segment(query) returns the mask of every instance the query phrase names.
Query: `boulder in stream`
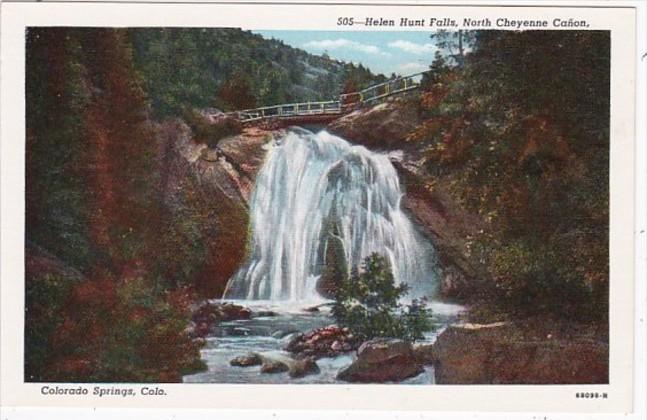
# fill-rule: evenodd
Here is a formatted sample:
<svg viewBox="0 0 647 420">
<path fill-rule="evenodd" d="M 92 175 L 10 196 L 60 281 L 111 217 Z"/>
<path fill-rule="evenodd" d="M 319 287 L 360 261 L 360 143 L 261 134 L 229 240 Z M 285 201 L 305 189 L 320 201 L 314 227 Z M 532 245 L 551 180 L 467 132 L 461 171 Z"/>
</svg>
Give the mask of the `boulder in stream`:
<svg viewBox="0 0 647 420">
<path fill-rule="evenodd" d="M 315 361 L 315 359 L 311 357 L 307 357 L 300 360 L 296 360 L 291 364 L 289 366 L 289 370 L 288 372 L 290 377 L 295 378 L 303 377 L 311 374 L 315 374 L 320 373 L 319 367 Z"/>
<path fill-rule="evenodd" d="M 213 326 L 219 322 L 228 321 L 250 319 L 252 312 L 250 309 L 243 306 L 225 302 L 223 303 L 215 303 L 206 301 L 193 310 L 192 320 L 187 327 L 187 332 L 192 337 L 206 337 L 211 331 Z"/>
<path fill-rule="evenodd" d="M 293 337 L 287 345 L 286 350 L 294 354 L 299 358 L 312 357 L 316 358 L 327 357 L 334 357 L 357 348 L 358 342 L 348 328 L 342 328 L 336 325 L 330 325 L 326 327 L 316 329 L 304 334 L 298 334 Z"/>
<path fill-rule="evenodd" d="M 362 344 L 358 350 L 356 360 L 337 374 L 337 379 L 349 382 L 375 383 L 398 382 L 422 373 L 424 369 L 416 357 L 411 344 L 395 339 L 385 339 L 381 338 L 368 341 Z"/>
<path fill-rule="evenodd" d="M 230 361 L 230 366 L 246 367 L 260 365 L 263 363 L 261 356 L 256 353 L 249 353 L 249 354 L 236 357 Z"/>
<path fill-rule="evenodd" d="M 253 312 L 253 317 L 274 317 L 278 316 L 278 313 L 274 311 L 268 310 L 265 310 L 261 311 Z"/>
<path fill-rule="evenodd" d="M 262 362 L 261 373 L 274 373 L 287 372 L 291 378 L 300 378 L 312 374 L 316 374 L 320 372 L 320 370 L 313 357 L 308 357 L 301 359 L 295 359 L 281 352 L 270 352 L 259 355 Z"/>
<path fill-rule="evenodd" d="M 289 369 L 288 365 L 280 361 L 272 360 L 265 360 L 262 365 L 260 371 L 262 373 L 279 373 L 288 371 Z"/>
</svg>

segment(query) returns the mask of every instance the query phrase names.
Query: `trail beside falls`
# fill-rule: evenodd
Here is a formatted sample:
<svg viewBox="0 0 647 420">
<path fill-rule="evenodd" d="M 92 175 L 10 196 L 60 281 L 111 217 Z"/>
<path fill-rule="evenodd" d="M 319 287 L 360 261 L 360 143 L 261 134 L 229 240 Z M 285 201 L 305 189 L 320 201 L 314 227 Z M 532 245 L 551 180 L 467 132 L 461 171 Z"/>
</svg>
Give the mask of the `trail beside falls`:
<svg viewBox="0 0 647 420">
<path fill-rule="evenodd" d="M 438 280 L 434 267 L 435 253 L 432 245 L 421 237 L 400 206 L 402 194 L 397 173 L 387 155 L 369 151 L 365 147 L 353 145 L 341 138 L 322 131 L 316 134 L 303 129 L 292 129 L 271 149 L 257 178 L 250 204 L 252 241 L 248 260 L 230 281 L 225 292 L 225 299 L 312 300 L 318 298 L 317 283 L 326 267 L 327 250 L 333 238 L 341 243 L 347 269 L 360 266 L 363 258 L 376 251 L 389 259 L 396 282 L 409 284 L 411 297 L 433 294 Z"/>
</svg>

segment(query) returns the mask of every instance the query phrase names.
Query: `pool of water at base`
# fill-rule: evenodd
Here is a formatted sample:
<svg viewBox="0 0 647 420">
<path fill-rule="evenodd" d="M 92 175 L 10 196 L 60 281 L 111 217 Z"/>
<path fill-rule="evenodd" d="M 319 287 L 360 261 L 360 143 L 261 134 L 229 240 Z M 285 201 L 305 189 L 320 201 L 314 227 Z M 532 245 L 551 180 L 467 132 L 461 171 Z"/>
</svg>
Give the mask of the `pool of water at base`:
<svg viewBox="0 0 647 420">
<path fill-rule="evenodd" d="M 269 374 L 260 372 L 260 366 L 238 367 L 229 365 L 231 359 L 252 352 L 271 355 L 276 354 L 290 355 L 283 350 L 295 333 L 304 332 L 335 323 L 328 306 L 320 306 L 318 311 L 310 312 L 305 309 L 322 302 L 301 302 L 297 303 L 258 301 L 229 301 L 248 307 L 256 314 L 269 311 L 274 312 L 272 316 L 254 316 L 250 319 L 219 323 L 210 335 L 206 337 L 206 344 L 201 351 L 201 357 L 207 365 L 206 371 L 184 376 L 183 383 L 245 383 L 268 384 L 311 384 L 346 383 L 336 379 L 337 372 L 352 363 L 356 357 L 353 351 L 337 357 L 317 359 L 320 373 L 298 378 L 290 378 L 287 372 Z M 433 313 L 435 330 L 428 333 L 421 342 L 432 343 L 447 324 L 454 321 L 463 308 L 458 305 L 436 302 L 432 302 L 430 306 Z M 401 382 L 405 384 L 434 384 L 433 366 L 425 366 L 425 371 L 419 375 Z"/>
</svg>

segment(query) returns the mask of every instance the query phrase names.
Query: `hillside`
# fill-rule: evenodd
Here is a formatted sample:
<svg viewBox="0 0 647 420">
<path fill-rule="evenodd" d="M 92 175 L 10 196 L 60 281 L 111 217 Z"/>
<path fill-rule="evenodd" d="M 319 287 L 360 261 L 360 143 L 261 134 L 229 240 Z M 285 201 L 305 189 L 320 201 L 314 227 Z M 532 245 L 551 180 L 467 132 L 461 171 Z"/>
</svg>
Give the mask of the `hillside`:
<svg viewBox="0 0 647 420">
<path fill-rule="evenodd" d="M 139 28 L 130 30 L 129 34 L 132 41 L 134 63 L 144 82 L 144 87 L 149 96 L 155 116 L 164 117 L 179 113 L 186 107 L 200 108 L 215 107 L 228 110 L 290 102 L 328 100 L 339 94 L 345 84 L 360 88 L 385 80 L 384 76 L 373 75 L 367 68 L 335 60 L 325 56 L 317 56 L 287 45 L 280 40 L 268 39 L 248 31 L 230 28 L 215 28 L 197 30 L 190 28 Z"/>
</svg>

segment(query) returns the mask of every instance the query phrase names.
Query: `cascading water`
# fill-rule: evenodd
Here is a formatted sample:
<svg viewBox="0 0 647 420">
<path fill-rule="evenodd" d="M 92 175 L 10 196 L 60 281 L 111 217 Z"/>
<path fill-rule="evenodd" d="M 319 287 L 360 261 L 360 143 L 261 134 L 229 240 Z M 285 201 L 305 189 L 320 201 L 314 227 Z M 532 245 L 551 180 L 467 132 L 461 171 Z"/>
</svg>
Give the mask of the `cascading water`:
<svg viewBox="0 0 647 420">
<path fill-rule="evenodd" d="M 340 138 L 323 131 L 316 134 L 302 129 L 293 129 L 280 139 L 270 152 L 258 176 L 250 204 L 253 244 L 248 261 L 230 281 L 225 292 L 225 298 L 281 300 L 317 300 L 317 283 L 324 270 L 329 239 L 334 236 L 343 244 L 343 253 L 348 267 L 360 267 L 363 259 L 370 254 L 376 252 L 389 258 L 396 282 L 409 284 L 411 297 L 433 294 L 437 281 L 434 265 L 435 253 L 430 243 L 422 239 L 400 207 L 402 195 L 396 170 L 386 155 L 372 152 L 361 146 L 355 146 Z"/>
</svg>

